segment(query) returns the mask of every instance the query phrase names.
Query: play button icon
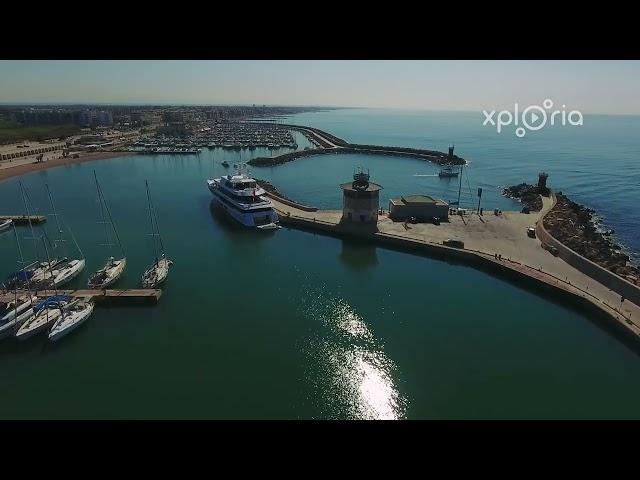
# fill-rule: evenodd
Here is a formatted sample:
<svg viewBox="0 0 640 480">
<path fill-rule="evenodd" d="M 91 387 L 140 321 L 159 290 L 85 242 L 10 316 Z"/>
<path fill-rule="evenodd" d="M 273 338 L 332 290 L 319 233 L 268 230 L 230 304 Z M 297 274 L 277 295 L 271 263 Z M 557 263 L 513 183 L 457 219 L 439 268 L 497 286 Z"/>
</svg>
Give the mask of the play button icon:
<svg viewBox="0 0 640 480">
<path fill-rule="evenodd" d="M 542 107 L 535 105 L 533 105 L 526 108 L 522 113 L 522 124 L 529 130 L 534 131 L 538 130 L 542 128 L 546 125 L 547 117 L 546 111 Z"/>
</svg>

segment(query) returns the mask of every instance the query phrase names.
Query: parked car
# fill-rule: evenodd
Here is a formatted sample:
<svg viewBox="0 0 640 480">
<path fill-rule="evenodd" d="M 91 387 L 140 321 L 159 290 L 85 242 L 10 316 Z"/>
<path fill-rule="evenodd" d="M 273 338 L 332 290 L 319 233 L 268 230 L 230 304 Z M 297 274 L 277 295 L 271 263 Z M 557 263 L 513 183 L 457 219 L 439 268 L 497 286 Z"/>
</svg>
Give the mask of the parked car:
<svg viewBox="0 0 640 480">
<path fill-rule="evenodd" d="M 527 235 L 532 238 L 535 238 L 536 236 L 535 228 L 531 227 L 528 227 L 527 230 Z"/>
<path fill-rule="evenodd" d="M 440 225 L 440 221 L 439 217 L 434 217 L 432 220 L 434 225 Z"/>
<path fill-rule="evenodd" d="M 443 241 L 443 245 L 456 248 L 464 248 L 464 242 L 460 240 L 454 239 L 448 239 Z"/>
</svg>

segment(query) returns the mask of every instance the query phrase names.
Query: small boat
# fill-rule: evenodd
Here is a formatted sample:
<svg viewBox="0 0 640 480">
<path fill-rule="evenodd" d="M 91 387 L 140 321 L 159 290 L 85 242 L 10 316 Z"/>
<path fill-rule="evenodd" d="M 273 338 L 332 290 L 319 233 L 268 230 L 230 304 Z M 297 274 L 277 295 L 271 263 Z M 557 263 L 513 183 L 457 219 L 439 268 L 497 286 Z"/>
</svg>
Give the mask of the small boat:
<svg viewBox="0 0 640 480">
<path fill-rule="evenodd" d="M 112 255 L 107 261 L 104 267 L 95 272 L 89 279 L 88 286 L 91 289 L 103 289 L 115 283 L 121 276 L 126 266 L 126 257 L 116 260 Z"/>
<path fill-rule="evenodd" d="M 457 177 L 459 174 L 459 172 L 454 170 L 452 166 L 450 165 L 445 165 L 440 171 L 438 175 L 441 178 Z"/>
<path fill-rule="evenodd" d="M 84 269 L 85 265 L 85 259 L 75 259 L 68 262 L 61 268 L 52 270 L 53 282 L 56 287 L 61 286 L 69 282 L 75 278 Z"/>
<path fill-rule="evenodd" d="M 98 194 L 98 198 L 100 205 L 101 220 L 99 223 L 105 224 L 105 235 L 106 241 L 104 245 L 108 247 L 116 245 L 110 242 L 109 231 L 108 224 L 112 227 L 115 238 L 122 254 L 122 258 L 116 260 L 112 255 L 108 258 L 106 264 L 100 269 L 90 276 L 88 283 L 89 289 L 103 289 L 113 284 L 120 278 L 126 266 L 126 256 L 111 214 L 97 179 L 97 176 L 94 170 L 94 175 Z"/>
<path fill-rule="evenodd" d="M 2 232 L 9 229 L 12 226 L 13 222 L 11 219 L 8 219 L 4 220 L 0 220 L 0 232 Z"/>
<path fill-rule="evenodd" d="M 90 317 L 94 308 L 94 303 L 91 301 L 79 301 L 64 309 L 60 317 L 56 320 L 51 329 L 48 336 L 49 340 L 54 341 L 59 339 L 74 330 Z"/>
<path fill-rule="evenodd" d="M 17 297 L 17 294 L 15 299 L 6 303 L 0 301 L 0 324 L 3 324 L 12 320 L 19 316 L 30 308 L 32 308 L 32 300 L 36 297 L 23 296 Z"/>
<path fill-rule="evenodd" d="M 16 289 L 14 300 L 7 303 L 0 302 L 0 339 L 12 334 L 16 327 L 20 327 L 25 320 L 33 315 L 33 308 L 37 299 L 29 290 L 27 295 L 18 296 Z"/>
<path fill-rule="evenodd" d="M 26 295 L 18 295 L 18 287 L 16 283 L 14 299 L 6 303 L 0 302 L 0 339 L 15 333 L 15 329 L 21 326 L 23 322 L 32 316 L 34 312 L 33 308 L 38 297 L 31 293 L 31 284 L 24 268 L 19 273 L 23 274 L 25 281 L 20 286 L 24 288 L 26 286 L 27 291 Z M 25 263 L 18 235 L 14 223 L 13 228 L 17 247 L 20 257 L 20 264 L 24 267 Z"/>
<path fill-rule="evenodd" d="M 221 164 L 222 166 L 226 168 L 230 167 L 230 165 L 227 161 L 223 161 Z"/>
<path fill-rule="evenodd" d="M 142 277 L 142 286 L 145 288 L 158 288 L 167 278 L 169 271 L 169 267 L 173 265 L 172 261 L 166 258 L 164 254 L 162 254 L 161 258 L 145 271 Z"/>
<path fill-rule="evenodd" d="M 148 183 L 146 181 L 146 187 L 151 228 L 151 233 L 156 261 L 144 273 L 142 277 L 142 284 L 144 288 L 156 288 L 166 280 L 169 272 L 169 267 L 174 263 L 166 257 L 163 243 L 159 232 L 159 228 L 155 211 L 151 199 Z"/>
<path fill-rule="evenodd" d="M 12 334 L 15 328 L 19 328 L 24 322 L 34 314 L 33 306 L 38 298 L 39 297 L 33 296 L 28 301 L 20 305 L 22 306 L 26 305 L 27 307 L 22 311 L 12 318 L 6 321 L 0 322 L 0 339 L 4 338 Z"/>
<path fill-rule="evenodd" d="M 271 222 L 263 225 L 256 225 L 256 229 L 257 228 L 261 230 L 275 230 L 283 228 L 275 223 Z"/>
</svg>

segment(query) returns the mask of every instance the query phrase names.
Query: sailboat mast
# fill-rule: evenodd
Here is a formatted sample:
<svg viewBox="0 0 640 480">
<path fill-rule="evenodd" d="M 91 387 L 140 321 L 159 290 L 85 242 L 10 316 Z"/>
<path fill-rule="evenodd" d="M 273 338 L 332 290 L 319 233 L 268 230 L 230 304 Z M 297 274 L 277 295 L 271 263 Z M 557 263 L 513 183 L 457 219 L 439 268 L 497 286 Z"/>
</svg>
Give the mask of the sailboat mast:
<svg viewBox="0 0 640 480">
<path fill-rule="evenodd" d="M 119 236 L 117 230 L 115 223 L 113 220 L 110 210 L 107 204 L 101 189 L 98 184 L 98 189 L 101 197 L 103 201 L 104 207 L 107 213 L 109 220 L 109 222 L 113 228 L 114 233 L 119 246 L 123 257 L 125 256 L 125 251 Z M 96 179 L 97 182 L 97 176 Z M 95 170 L 94 173 L 95 175 Z"/>
<path fill-rule="evenodd" d="M 14 222 L 12 225 L 15 237 L 20 259 L 20 264 L 21 268 L 20 271 L 26 276 L 24 266 L 24 259 L 22 251 L 19 240 L 19 238 Z M 17 295 L 18 285 L 16 281 L 15 290 L 15 307 L 14 318 L 18 318 L 17 307 Z M 29 299 L 32 304 L 32 298 L 30 286 L 30 279 L 27 279 L 27 289 L 29 293 Z"/>
<path fill-rule="evenodd" d="M 66 243 L 63 237 L 63 233 L 61 225 L 58 216 L 50 189 L 47 183 L 45 185 L 53 212 L 53 214 L 56 220 L 56 225 L 58 229 L 58 242 L 64 243 L 65 247 L 64 253 L 68 257 L 68 252 L 66 247 Z"/>
<path fill-rule="evenodd" d="M 163 256 L 165 253 L 164 244 L 161 235 L 156 212 L 151 198 L 149 186 L 147 182 L 147 192 L 148 198 L 151 217 L 152 227 L 152 233 L 154 230 L 154 222 L 155 224 L 155 234 L 158 238 L 160 248 L 160 252 Z M 154 241 L 154 247 L 155 245 L 155 239 Z"/>
<path fill-rule="evenodd" d="M 52 281 L 52 284 L 56 298 L 58 296 L 57 287 L 53 278 L 53 274 L 51 266 L 51 262 L 48 250 L 44 238 L 43 239 L 43 243 L 49 267 L 48 272 L 49 270 L 50 277 Z M 62 307 L 63 306 L 59 306 L 60 313 L 64 318 L 64 313 Z M 49 317 L 49 313 L 47 308 L 47 321 Z"/>
<path fill-rule="evenodd" d="M 94 175 L 100 208 L 100 218 L 103 225 L 105 237 L 105 246 L 109 246 L 110 243 L 109 238 L 108 229 L 104 209 L 104 205 L 99 184 L 95 170 L 94 171 Z"/>
<path fill-rule="evenodd" d="M 36 257 L 36 261 L 38 261 L 38 252 L 37 239 L 34 231 L 29 208 L 27 200 L 26 193 L 22 182 L 19 182 L 22 197 L 26 215 L 27 215 L 28 222 L 31 234 L 31 238 L 34 242 L 34 252 Z"/>
<path fill-rule="evenodd" d="M 159 260 L 158 259 L 159 255 L 158 254 L 157 246 L 155 238 L 154 224 L 152 206 L 150 196 L 149 188 L 147 179 L 145 181 L 147 198 L 149 214 L 152 240 L 154 251 L 156 263 L 157 264 Z"/>
</svg>

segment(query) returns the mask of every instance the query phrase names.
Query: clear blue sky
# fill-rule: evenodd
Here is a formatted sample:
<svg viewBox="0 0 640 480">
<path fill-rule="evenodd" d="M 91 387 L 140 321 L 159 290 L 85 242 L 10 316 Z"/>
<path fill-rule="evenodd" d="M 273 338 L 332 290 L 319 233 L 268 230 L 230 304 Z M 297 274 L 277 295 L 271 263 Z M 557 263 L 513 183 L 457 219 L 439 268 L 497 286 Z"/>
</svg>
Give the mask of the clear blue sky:
<svg viewBox="0 0 640 480">
<path fill-rule="evenodd" d="M 590 113 L 640 114 L 640 61 L 344 61 L 0 61 L 0 103 L 29 102 L 140 103 L 305 105 L 375 107 L 432 110 L 453 110 L 512 109 L 515 101 L 521 105 L 538 104 L 550 97 L 556 104 Z"/>
</svg>

